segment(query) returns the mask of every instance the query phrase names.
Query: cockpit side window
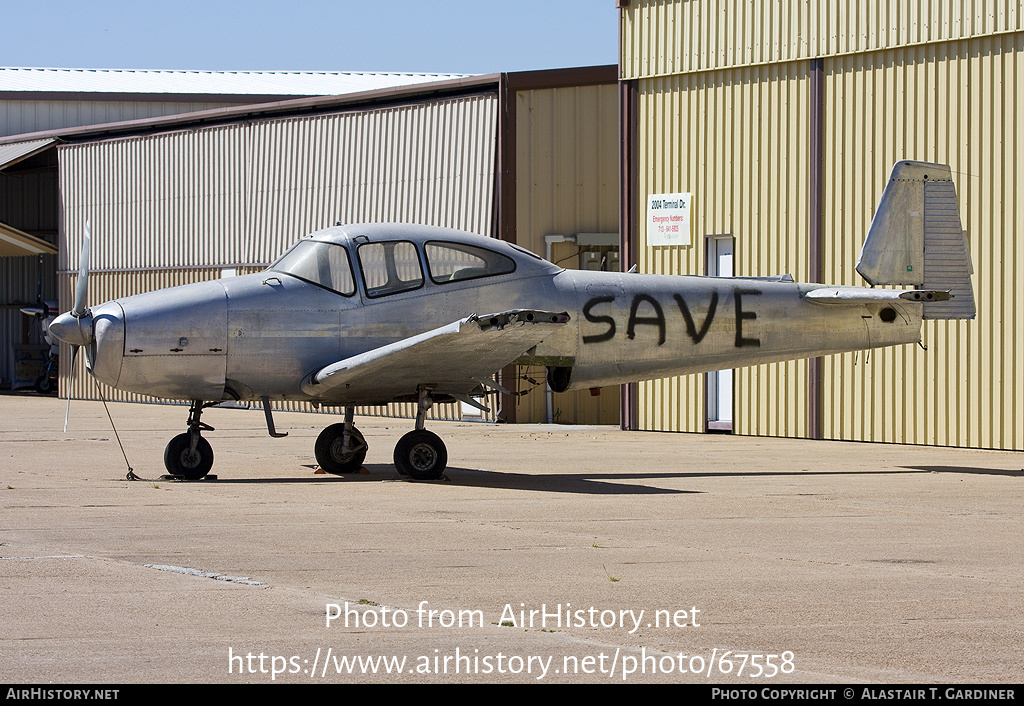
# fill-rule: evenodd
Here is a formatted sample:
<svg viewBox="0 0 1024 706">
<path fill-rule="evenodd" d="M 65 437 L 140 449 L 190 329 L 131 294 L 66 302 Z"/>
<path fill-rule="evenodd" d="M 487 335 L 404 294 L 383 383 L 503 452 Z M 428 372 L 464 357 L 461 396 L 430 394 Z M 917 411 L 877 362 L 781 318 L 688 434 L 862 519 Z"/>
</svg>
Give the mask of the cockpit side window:
<svg viewBox="0 0 1024 706">
<path fill-rule="evenodd" d="M 339 245 L 316 241 L 302 240 L 271 265 L 268 269 L 285 273 L 311 283 L 328 289 L 344 296 L 352 296 L 356 291 L 353 272 L 346 248 Z"/>
<path fill-rule="evenodd" d="M 516 270 L 516 264 L 514 260 L 504 255 L 485 248 L 453 242 L 431 241 L 425 244 L 425 252 L 431 280 L 438 284 L 442 284 L 510 273 Z"/>
<path fill-rule="evenodd" d="M 384 241 L 386 242 L 364 243 L 358 247 L 357 253 L 367 292 L 368 297 L 379 297 L 416 289 L 423 286 L 424 278 L 418 254 L 414 244 L 407 241 Z"/>
</svg>

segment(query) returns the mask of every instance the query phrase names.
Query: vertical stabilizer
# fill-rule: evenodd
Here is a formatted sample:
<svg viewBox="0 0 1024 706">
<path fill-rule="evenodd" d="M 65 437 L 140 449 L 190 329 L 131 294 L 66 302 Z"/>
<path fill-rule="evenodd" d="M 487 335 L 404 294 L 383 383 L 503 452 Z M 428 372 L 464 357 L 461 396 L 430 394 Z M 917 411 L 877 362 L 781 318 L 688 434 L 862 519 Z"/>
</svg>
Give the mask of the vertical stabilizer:
<svg viewBox="0 0 1024 706">
<path fill-rule="evenodd" d="M 965 233 L 960 220 L 956 193 L 949 166 L 904 160 L 896 163 L 883 193 L 857 264 L 857 271 L 871 284 L 915 285 L 925 289 L 950 291 L 951 300 L 924 304 L 925 319 L 972 319 L 976 313 L 971 280 L 973 272 Z"/>
</svg>

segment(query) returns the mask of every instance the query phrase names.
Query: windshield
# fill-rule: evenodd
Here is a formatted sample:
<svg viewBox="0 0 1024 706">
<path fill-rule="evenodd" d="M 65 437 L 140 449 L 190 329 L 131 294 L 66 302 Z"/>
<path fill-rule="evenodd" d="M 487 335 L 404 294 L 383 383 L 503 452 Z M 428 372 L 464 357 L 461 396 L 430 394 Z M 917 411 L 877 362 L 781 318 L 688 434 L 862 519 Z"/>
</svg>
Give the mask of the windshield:
<svg viewBox="0 0 1024 706">
<path fill-rule="evenodd" d="M 352 296 L 355 292 L 354 278 L 346 249 L 340 245 L 308 240 L 302 240 L 271 265 L 268 269 L 288 274 L 346 296 Z"/>
</svg>

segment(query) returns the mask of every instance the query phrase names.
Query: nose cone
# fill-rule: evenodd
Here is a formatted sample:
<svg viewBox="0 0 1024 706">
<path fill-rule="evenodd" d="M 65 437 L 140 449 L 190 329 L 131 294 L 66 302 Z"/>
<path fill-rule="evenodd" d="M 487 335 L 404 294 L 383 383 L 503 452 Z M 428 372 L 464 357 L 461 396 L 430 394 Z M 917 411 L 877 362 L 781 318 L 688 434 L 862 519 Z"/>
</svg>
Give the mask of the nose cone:
<svg viewBox="0 0 1024 706">
<path fill-rule="evenodd" d="M 91 309 L 93 321 L 93 346 L 91 350 L 91 372 L 98 380 L 114 387 L 118 387 L 124 354 L 125 328 L 125 318 L 123 310 L 118 302 L 109 302 Z"/>
<path fill-rule="evenodd" d="M 116 386 L 119 379 L 124 349 L 124 315 L 121 306 L 116 302 L 109 302 L 87 310 L 85 316 L 79 318 L 68 312 L 56 317 L 49 327 L 50 333 L 64 343 L 74 346 L 86 347 L 86 359 L 90 370 L 97 379 L 112 386 Z"/>
<path fill-rule="evenodd" d="M 85 316 L 78 318 L 67 312 L 56 317 L 49 325 L 49 332 L 62 342 L 74 346 L 84 346 L 90 344 L 93 340 L 93 319 L 91 313 L 87 312 Z"/>
</svg>

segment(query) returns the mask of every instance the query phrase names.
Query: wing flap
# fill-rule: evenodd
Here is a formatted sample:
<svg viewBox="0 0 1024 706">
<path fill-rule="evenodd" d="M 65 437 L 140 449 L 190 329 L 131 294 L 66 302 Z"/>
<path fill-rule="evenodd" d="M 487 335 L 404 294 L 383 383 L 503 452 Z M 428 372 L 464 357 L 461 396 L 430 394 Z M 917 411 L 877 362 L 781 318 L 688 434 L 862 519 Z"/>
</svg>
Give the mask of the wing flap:
<svg viewBox="0 0 1024 706">
<path fill-rule="evenodd" d="M 532 310 L 513 310 L 484 316 L 473 315 L 446 325 L 331 364 L 307 376 L 301 386 L 302 391 L 320 400 L 342 399 L 362 401 L 367 404 L 381 403 L 415 391 L 421 384 L 441 393 L 465 395 L 481 385 L 480 379 L 486 378 L 541 342 L 569 320 L 569 314 Z"/>
</svg>

